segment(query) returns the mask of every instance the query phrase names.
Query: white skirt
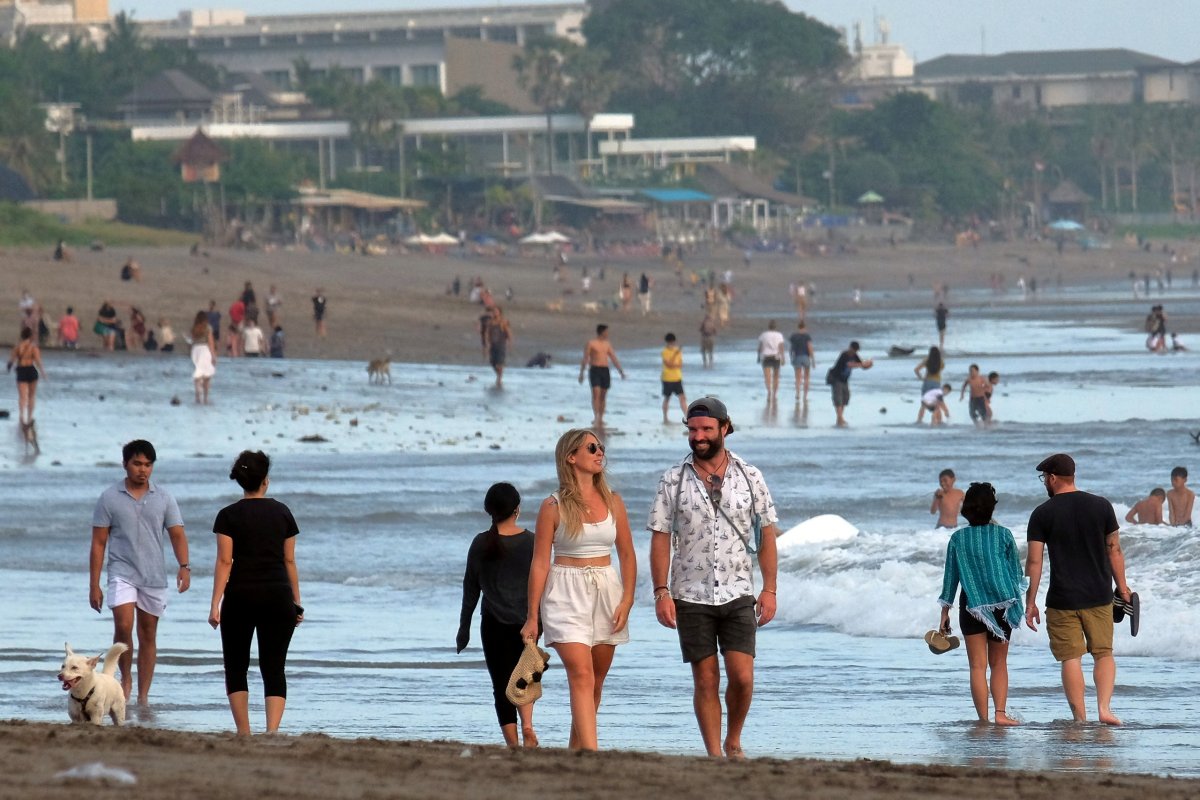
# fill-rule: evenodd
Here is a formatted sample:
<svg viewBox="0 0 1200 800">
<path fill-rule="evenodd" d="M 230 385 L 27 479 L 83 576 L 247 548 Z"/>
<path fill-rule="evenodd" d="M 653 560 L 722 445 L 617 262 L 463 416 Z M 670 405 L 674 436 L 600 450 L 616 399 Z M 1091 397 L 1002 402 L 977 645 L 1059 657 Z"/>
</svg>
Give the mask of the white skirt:
<svg viewBox="0 0 1200 800">
<path fill-rule="evenodd" d="M 623 588 L 616 568 L 612 565 L 601 567 L 571 567 L 552 564 L 541 603 L 540 616 L 546 645 L 565 643 L 580 643 L 592 646 L 599 644 L 617 645 L 629 642 L 628 625 L 618 633 L 613 630 L 612 620 L 623 594 Z"/>
<path fill-rule="evenodd" d="M 212 353 L 207 342 L 193 344 L 191 351 L 191 356 L 194 366 L 193 379 L 211 378 L 215 373 L 215 366 L 213 362 Z"/>
</svg>

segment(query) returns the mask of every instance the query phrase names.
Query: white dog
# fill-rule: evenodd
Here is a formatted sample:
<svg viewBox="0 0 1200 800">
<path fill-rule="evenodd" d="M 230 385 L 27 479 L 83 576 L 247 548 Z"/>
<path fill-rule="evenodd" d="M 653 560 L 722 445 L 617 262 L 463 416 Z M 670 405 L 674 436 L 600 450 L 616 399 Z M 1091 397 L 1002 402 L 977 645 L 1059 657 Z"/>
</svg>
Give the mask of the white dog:
<svg viewBox="0 0 1200 800">
<path fill-rule="evenodd" d="M 119 726 L 124 723 L 126 702 L 122 687 L 114 677 L 118 667 L 118 657 L 128 649 L 124 643 L 115 643 L 103 657 L 104 667 L 100 673 L 95 669 L 102 656 L 90 658 L 75 654 L 67 642 L 65 646 L 66 654 L 57 677 L 62 683 L 62 689 L 68 692 L 68 713 L 72 722 L 89 722 L 100 726 L 105 713 L 110 716 L 114 724 Z"/>
</svg>

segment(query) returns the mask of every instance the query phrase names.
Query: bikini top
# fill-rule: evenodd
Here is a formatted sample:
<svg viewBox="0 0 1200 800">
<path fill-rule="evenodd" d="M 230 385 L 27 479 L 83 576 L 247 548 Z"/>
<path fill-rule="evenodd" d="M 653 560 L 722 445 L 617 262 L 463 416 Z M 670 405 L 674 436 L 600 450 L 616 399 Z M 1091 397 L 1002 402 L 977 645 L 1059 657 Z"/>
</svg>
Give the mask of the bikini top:
<svg viewBox="0 0 1200 800">
<path fill-rule="evenodd" d="M 561 519 L 554 536 L 554 555 L 572 558 L 593 558 L 610 556 L 612 547 L 615 542 L 617 530 L 611 509 L 603 521 L 596 523 L 583 522 L 581 531 L 573 535 L 566 532 L 565 524 Z M 558 499 L 556 492 L 553 496 Z"/>
</svg>

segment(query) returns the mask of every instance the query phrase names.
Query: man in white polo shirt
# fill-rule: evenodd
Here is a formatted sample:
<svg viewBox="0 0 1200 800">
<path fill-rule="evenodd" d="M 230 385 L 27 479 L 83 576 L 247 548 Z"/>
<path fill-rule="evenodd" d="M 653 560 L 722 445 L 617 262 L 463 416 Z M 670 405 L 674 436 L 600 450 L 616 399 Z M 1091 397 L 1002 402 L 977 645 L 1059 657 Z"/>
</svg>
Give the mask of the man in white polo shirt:
<svg viewBox="0 0 1200 800">
<path fill-rule="evenodd" d="M 94 510 L 90 559 L 90 606 L 99 613 L 105 600 L 99 579 L 107 548 L 108 606 L 112 609 L 114 622 L 114 642 L 125 643 L 128 649 L 120 656 L 121 681 L 127 700 L 132 690 L 133 631 L 137 627 L 138 705 L 147 704 L 157 656 L 156 635 L 158 620 L 166 609 L 167 586 L 163 533 L 169 535 L 174 554 L 179 564 L 176 580 L 177 591 L 184 592 L 190 587 L 188 545 L 181 516 L 175 500 L 168 492 L 150 481 L 156 457 L 154 446 L 146 440 L 134 440 L 123 447 L 123 461 L 126 477 L 103 492 Z"/>
</svg>

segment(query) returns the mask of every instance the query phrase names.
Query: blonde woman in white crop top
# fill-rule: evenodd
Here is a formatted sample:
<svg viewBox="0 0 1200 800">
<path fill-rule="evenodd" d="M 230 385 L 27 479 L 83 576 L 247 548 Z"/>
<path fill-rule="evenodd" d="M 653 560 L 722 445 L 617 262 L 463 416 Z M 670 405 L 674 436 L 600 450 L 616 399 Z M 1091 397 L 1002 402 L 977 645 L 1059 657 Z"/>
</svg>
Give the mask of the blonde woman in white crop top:
<svg viewBox="0 0 1200 800">
<path fill-rule="evenodd" d="M 559 438 L 555 453 L 559 490 L 542 502 L 538 515 L 528 591 L 528 616 L 521 633 L 525 641 L 534 641 L 544 631 L 546 644 L 556 649 L 568 676 L 572 717 L 571 749 L 598 750 L 597 715 L 603 684 L 612 662 L 616 646 L 629 640 L 627 625 L 636 583 L 636 558 L 625 506 L 620 496 L 612 492 L 606 483 L 604 446 L 590 429 L 573 429 Z M 611 562 L 614 546 L 620 571 Z"/>
</svg>

